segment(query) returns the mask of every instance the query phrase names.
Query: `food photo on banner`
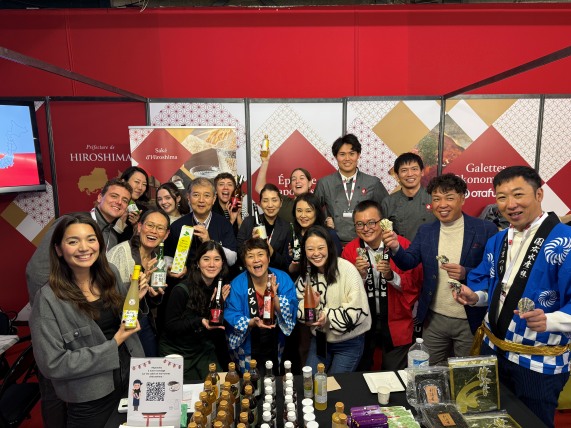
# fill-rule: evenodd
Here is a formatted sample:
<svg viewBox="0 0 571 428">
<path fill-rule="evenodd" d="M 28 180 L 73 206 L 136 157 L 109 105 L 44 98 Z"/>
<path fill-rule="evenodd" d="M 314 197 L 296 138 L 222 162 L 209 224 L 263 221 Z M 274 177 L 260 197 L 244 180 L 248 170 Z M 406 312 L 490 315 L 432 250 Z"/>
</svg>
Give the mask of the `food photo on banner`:
<svg viewBox="0 0 571 428">
<path fill-rule="evenodd" d="M 208 127 L 201 127 L 177 126 L 173 127 L 151 126 L 129 126 L 129 133 L 132 163 L 144 169 L 149 175 L 154 177 L 160 184 L 170 181 L 176 184 L 179 189 L 185 190 L 192 179 L 201 177 L 210 179 L 214 179 L 219 173 L 227 172 L 233 175 L 237 175 L 236 148 L 236 129 L 230 126 Z"/>
</svg>

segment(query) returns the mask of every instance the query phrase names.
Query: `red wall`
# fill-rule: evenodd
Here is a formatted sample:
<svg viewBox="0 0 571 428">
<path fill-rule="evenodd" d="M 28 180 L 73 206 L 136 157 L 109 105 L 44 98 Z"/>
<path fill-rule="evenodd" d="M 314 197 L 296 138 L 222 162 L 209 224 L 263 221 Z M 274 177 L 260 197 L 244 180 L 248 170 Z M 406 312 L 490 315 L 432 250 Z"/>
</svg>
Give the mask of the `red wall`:
<svg viewBox="0 0 571 428">
<path fill-rule="evenodd" d="M 0 11 L 0 46 L 50 63 L 147 97 L 158 98 L 321 98 L 355 96 L 412 95 L 437 95 L 445 93 L 571 45 L 571 4 L 515 5 L 441 5 L 413 6 L 277 8 L 146 9 L 142 14 L 137 9 Z M 112 95 L 106 92 L 6 60 L 0 60 L 0 96 Z M 0 283 L 0 306 L 7 310 L 18 310 L 27 300 L 24 284 L 25 264 L 33 251 L 34 246 L 0 218 L 3 241 L 0 252 L 1 266 L 7 278 Z M 571 59 L 565 60 L 482 89 L 479 93 L 571 93 Z M 82 142 L 77 138 L 77 126 L 64 126 L 63 119 L 75 124 L 79 114 L 69 107 L 69 117 L 62 119 L 58 116 L 56 143 L 70 151 Z M 114 116 L 104 115 L 111 129 L 117 129 L 110 139 L 128 139 Z M 12 196 L 1 195 L 0 212 L 11 202 Z M 131 119 L 139 118 L 137 125 L 146 123 L 142 110 Z M 85 209 L 83 202 L 75 209 Z"/>
</svg>

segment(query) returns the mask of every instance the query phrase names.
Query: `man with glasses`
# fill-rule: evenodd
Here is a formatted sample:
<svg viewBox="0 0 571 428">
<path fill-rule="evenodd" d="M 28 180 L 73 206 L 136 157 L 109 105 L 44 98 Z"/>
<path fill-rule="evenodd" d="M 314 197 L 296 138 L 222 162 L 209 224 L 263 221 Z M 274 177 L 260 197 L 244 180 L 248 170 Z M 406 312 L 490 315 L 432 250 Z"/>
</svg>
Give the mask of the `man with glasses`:
<svg viewBox="0 0 571 428">
<path fill-rule="evenodd" d="M 467 274 L 481 262 L 487 240 L 496 233 L 497 229 L 493 223 L 466 215 L 462 211 L 467 189 L 465 181 L 453 174 L 445 174 L 432 179 L 426 189 L 432 195 L 432 211 L 438 220 L 432 223 L 421 225 L 409 248 L 405 249 L 400 245 L 397 235 L 392 231 L 383 231 L 383 241 L 391 251 L 395 265 L 404 270 L 412 269 L 422 263 L 424 276 L 417 313 L 417 320 L 424 325 L 422 337 L 430 353 L 430 366 L 446 361 L 449 356 L 468 356 L 473 340 L 473 334 L 481 323 L 485 313 L 485 308 L 464 306 L 454 300 L 451 290 L 451 283 L 465 283 Z"/>
<path fill-rule="evenodd" d="M 368 296 L 373 322 L 371 329 L 365 335 L 365 342 L 363 354 L 357 371 L 372 371 L 375 349 L 379 348 L 382 353 L 381 370 L 397 370 L 406 368 L 408 350 L 412 342 L 413 324 L 412 307 L 417 298 L 422 280 L 422 270 L 420 266 L 405 272 L 396 267 L 382 241 L 382 229 L 380 223 L 382 218 L 381 208 L 377 202 L 369 200 L 358 203 L 353 212 L 354 227 L 358 237 L 346 245 L 341 256 L 355 265 L 360 273 Z M 398 244 L 406 249 L 411 244 L 405 237 L 397 236 Z"/>
</svg>

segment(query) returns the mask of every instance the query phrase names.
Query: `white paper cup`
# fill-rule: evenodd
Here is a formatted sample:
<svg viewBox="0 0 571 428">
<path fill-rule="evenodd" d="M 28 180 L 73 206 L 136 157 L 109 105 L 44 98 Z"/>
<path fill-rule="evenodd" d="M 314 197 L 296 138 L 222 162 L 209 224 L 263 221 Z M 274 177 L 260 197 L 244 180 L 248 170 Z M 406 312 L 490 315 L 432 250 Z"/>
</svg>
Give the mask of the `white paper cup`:
<svg viewBox="0 0 571 428">
<path fill-rule="evenodd" d="M 387 405 L 389 403 L 390 393 L 390 388 L 387 386 L 379 386 L 377 390 L 379 404 L 383 405 Z"/>
</svg>

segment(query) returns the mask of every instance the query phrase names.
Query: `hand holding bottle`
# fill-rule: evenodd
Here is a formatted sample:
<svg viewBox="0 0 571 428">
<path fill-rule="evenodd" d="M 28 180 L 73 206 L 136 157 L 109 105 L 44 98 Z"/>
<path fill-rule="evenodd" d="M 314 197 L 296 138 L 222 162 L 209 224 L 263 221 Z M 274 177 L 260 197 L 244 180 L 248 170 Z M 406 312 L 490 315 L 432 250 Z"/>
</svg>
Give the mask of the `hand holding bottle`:
<svg viewBox="0 0 571 428">
<path fill-rule="evenodd" d="M 137 319 L 137 324 L 136 328 L 128 329 L 125 328 L 125 324 L 121 322 L 119 329 L 115 334 L 113 338 L 117 343 L 118 346 L 122 344 L 128 337 L 137 332 L 141 330 L 141 327 L 139 322 Z"/>
<path fill-rule="evenodd" d="M 264 324 L 263 320 L 259 317 L 253 317 L 249 322 L 249 327 L 251 328 L 255 326 L 259 328 L 261 328 L 270 329 L 275 327 L 275 324 L 269 325 Z"/>
</svg>

